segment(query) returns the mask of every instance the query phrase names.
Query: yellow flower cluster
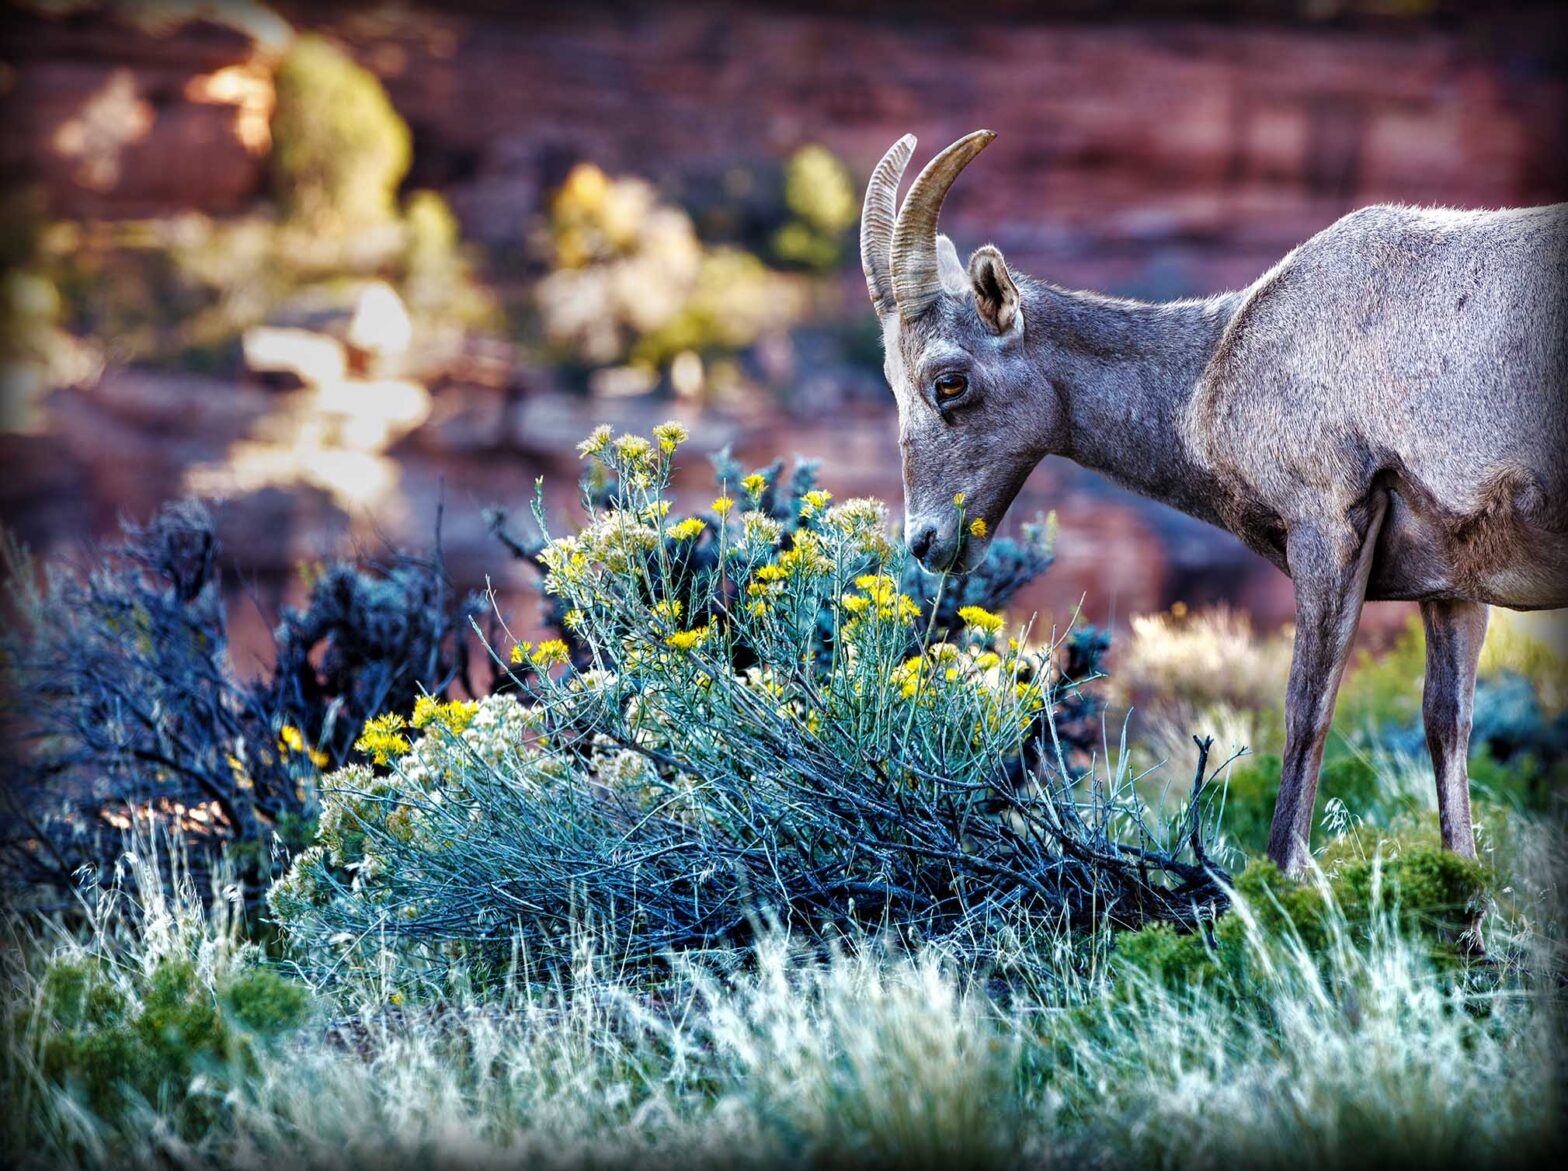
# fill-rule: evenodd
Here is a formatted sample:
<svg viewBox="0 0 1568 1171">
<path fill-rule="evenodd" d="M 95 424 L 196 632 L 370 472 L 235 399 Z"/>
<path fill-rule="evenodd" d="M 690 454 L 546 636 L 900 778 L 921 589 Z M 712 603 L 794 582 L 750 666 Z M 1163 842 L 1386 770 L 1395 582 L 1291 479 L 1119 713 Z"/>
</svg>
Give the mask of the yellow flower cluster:
<svg viewBox="0 0 1568 1171">
<path fill-rule="evenodd" d="M 783 527 L 777 520 L 759 511 L 749 511 L 742 514 L 743 536 L 748 544 L 776 546 L 783 536 Z"/>
<path fill-rule="evenodd" d="M 986 537 L 988 533 L 988 528 L 984 519 L 977 517 L 972 521 L 968 527 L 971 534 L 976 538 L 982 539 Z"/>
<path fill-rule="evenodd" d="M 557 639 L 551 639 L 540 643 L 534 650 L 532 654 L 532 661 L 536 668 L 544 670 L 554 665 L 566 663 L 570 657 L 569 649 L 564 641 Z"/>
<path fill-rule="evenodd" d="M 515 665 L 530 664 L 541 671 L 547 670 L 551 666 L 569 661 L 570 653 L 566 643 L 559 639 L 550 639 L 536 645 L 526 641 L 518 643 L 513 647 L 510 656 L 511 663 Z M 575 626 L 580 619 L 580 612 L 575 611 L 579 616 L 578 621 L 568 621 L 568 625 Z M 416 719 L 419 712 L 416 707 Z"/>
<path fill-rule="evenodd" d="M 819 488 L 806 493 L 801 500 L 800 514 L 803 519 L 809 519 L 826 509 L 832 498 L 831 492 Z"/>
<path fill-rule="evenodd" d="M 675 421 L 668 421 L 653 428 L 653 441 L 638 435 L 614 436 L 611 426 L 599 425 L 576 448 L 582 458 L 598 458 L 607 463 L 619 463 L 623 471 L 652 469 L 658 464 L 660 457 L 668 457 L 690 437 L 685 426 Z"/>
<path fill-rule="evenodd" d="M 743 479 L 742 486 L 749 496 L 755 500 L 761 496 L 767 486 L 766 477 L 754 472 Z"/>
<path fill-rule="evenodd" d="M 1005 623 L 1002 617 L 979 606 L 972 605 L 959 608 L 958 617 L 963 620 L 968 627 L 988 635 L 999 633 Z"/>
<path fill-rule="evenodd" d="M 712 509 L 719 517 L 723 518 L 730 512 L 734 505 L 734 501 L 726 494 L 722 494 L 712 502 Z"/>
<path fill-rule="evenodd" d="M 673 421 L 668 421 L 653 428 L 654 437 L 658 441 L 660 449 L 666 455 L 673 453 L 679 445 L 685 442 L 690 437 L 687 429 L 680 423 Z"/>
<path fill-rule="evenodd" d="M 888 681 L 904 699 L 928 705 L 954 702 L 952 688 L 961 688 L 966 697 L 962 702 L 978 705 L 972 733 L 972 743 L 979 745 L 986 734 L 994 734 L 1010 729 L 1025 733 L 1046 701 L 1040 685 L 1017 677 L 1018 660 L 1010 654 L 1005 660 L 995 652 L 960 647 L 944 642 L 931 645 L 923 654 L 909 658 L 889 672 Z"/>
<path fill-rule="evenodd" d="M 387 765 L 392 757 L 404 755 L 411 749 L 410 741 L 401 733 L 408 727 L 407 720 L 395 713 L 385 713 L 368 721 L 354 746 L 358 751 L 371 755 L 376 765 Z"/>
<path fill-rule="evenodd" d="M 454 733 L 460 734 L 468 728 L 479 708 L 478 702 L 456 700 L 444 703 L 431 696 L 425 695 L 417 699 L 411 718 L 411 725 L 417 729 L 425 729 L 433 725 L 440 726 Z"/>
<path fill-rule="evenodd" d="M 885 561 L 894 551 L 887 537 L 888 518 L 886 504 L 873 498 L 854 498 L 829 508 L 823 518 L 824 528 L 841 536 L 856 553 L 870 556 L 879 562 Z"/>
<path fill-rule="evenodd" d="M 577 446 L 577 450 L 582 458 L 588 458 L 598 455 L 604 451 L 609 444 L 611 436 L 611 427 L 605 423 L 597 427 L 581 442 Z"/>
<path fill-rule="evenodd" d="M 868 619 L 905 624 L 913 623 L 920 613 L 918 604 L 901 592 L 893 578 L 884 574 L 866 574 L 856 578 L 854 584 L 860 594 L 848 593 L 839 598 L 839 608 L 852 617 L 843 627 L 845 635 L 852 636 L 861 631 L 862 623 Z"/>
<path fill-rule="evenodd" d="M 317 769 L 325 768 L 329 762 L 328 756 L 318 749 L 307 744 L 302 731 L 292 724 L 285 724 L 280 729 L 277 742 L 277 749 L 280 754 L 285 755 L 292 753 L 306 756 Z M 234 767 L 235 758 L 231 757 L 231 768 Z M 243 773 L 243 765 L 239 771 Z"/>
<path fill-rule="evenodd" d="M 798 531 L 795 535 L 792 547 L 779 555 L 776 563 L 789 576 L 805 576 L 831 572 L 834 564 L 822 551 L 819 539 L 812 532 Z"/>
<path fill-rule="evenodd" d="M 577 534 L 564 536 L 549 543 L 539 555 L 547 571 L 544 587 L 547 592 L 562 594 L 590 585 L 600 566 L 614 574 L 624 573 L 641 563 L 644 557 L 660 547 L 663 535 L 643 517 L 627 511 L 612 510 L 603 514 Z"/>
<path fill-rule="evenodd" d="M 618 458 L 625 464 L 639 464 L 647 461 L 652 453 L 652 446 L 646 437 L 628 434 L 615 438 L 612 445 Z"/>
<path fill-rule="evenodd" d="M 711 619 L 704 626 L 674 632 L 664 639 L 664 644 L 679 651 L 691 651 L 701 646 L 718 631 L 716 623 Z"/>
<path fill-rule="evenodd" d="M 694 538 L 700 534 L 707 525 L 701 518 L 689 517 L 671 526 L 667 531 L 667 535 L 678 541 L 684 541 Z"/>
</svg>

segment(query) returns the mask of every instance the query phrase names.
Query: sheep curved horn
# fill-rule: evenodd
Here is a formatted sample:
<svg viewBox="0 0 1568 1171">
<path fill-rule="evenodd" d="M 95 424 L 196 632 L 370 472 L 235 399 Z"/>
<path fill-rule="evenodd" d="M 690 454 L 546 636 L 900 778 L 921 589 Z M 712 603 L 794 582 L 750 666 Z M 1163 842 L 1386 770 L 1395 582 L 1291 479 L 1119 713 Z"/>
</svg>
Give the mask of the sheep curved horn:
<svg viewBox="0 0 1568 1171">
<path fill-rule="evenodd" d="M 888 150 L 873 171 L 866 188 L 861 219 L 860 248 L 863 269 L 870 297 L 880 320 L 897 311 L 891 285 L 890 260 L 893 233 L 897 212 L 897 191 L 917 142 L 914 135 L 906 134 Z"/>
<path fill-rule="evenodd" d="M 955 142 L 934 158 L 915 179 L 896 218 L 891 253 L 891 268 L 893 291 L 898 310 L 905 321 L 916 320 L 936 301 L 941 291 L 936 235 L 940 209 L 947 193 L 959 174 L 996 136 L 992 130 L 978 130 Z"/>
</svg>

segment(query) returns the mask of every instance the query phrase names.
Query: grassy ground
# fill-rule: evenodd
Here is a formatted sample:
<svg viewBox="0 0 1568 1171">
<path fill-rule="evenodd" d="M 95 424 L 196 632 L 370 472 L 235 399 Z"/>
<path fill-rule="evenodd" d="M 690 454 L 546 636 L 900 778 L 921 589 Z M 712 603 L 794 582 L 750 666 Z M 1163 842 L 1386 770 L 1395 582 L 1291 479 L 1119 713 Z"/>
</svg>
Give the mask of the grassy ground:
<svg viewBox="0 0 1568 1171">
<path fill-rule="evenodd" d="M 263 951 L 224 897 L 204 900 L 184 881 L 170 898 L 153 876 L 179 872 L 178 857 L 148 834 L 134 842 L 116 885 L 84 893 L 81 927 L 13 922 L 5 969 L 4 1130 L 10 1160 L 37 1165 L 545 1166 L 1489 1166 L 1532 1162 L 1554 1139 L 1562 1119 L 1560 879 L 1567 840 L 1549 768 L 1523 749 L 1501 764 L 1484 747 L 1476 765 L 1482 865 L 1470 870 L 1436 850 L 1429 771 L 1409 747 L 1420 650 L 1408 642 L 1361 664 L 1347 686 L 1329 766 L 1318 871 L 1300 887 L 1254 862 L 1272 798 L 1269 753 L 1278 751 L 1279 644 L 1215 616 L 1146 623 L 1122 650 L 1117 698 L 1139 704 L 1130 751 L 1144 764 L 1173 752 L 1192 731 L 1240 730 L 1259 753 L 1237 763 L 1221 821 L 1237 878 L 1237 905 L 1208 938 L 1157 928 L 1113 939 L 1006 916 L 975 924 L 992 958 L 982 969 L 935 944 L 893 949 L 865 937 L 815 949 L 775 932 L 753 949 L 682 956 L 653 978 L 618 966 L 616 945 L 584 921 L 572 936 L 577 958 L 569 975 L 536 981 L 522 953 L 501 987 L 468 987 L 459 969 L 444 990 L 416 1000 L 371 966 L 310 987 L 281 948 Z M 1488 677 L 1528 677 L 1546 719 L 1562 709 L 1561 663 L 1505 622 L 1489 654 Z M 1455 940 L 1482 906 L 1487 960 L 1465 960 Z"/>
</svg>

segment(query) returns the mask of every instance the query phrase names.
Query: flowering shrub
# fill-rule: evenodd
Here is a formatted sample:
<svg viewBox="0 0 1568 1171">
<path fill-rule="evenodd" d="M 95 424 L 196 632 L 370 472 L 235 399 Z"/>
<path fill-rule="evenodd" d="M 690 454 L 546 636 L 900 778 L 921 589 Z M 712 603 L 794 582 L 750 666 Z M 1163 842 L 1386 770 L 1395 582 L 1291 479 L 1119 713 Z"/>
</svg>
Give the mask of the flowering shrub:
<svg viewBox="0 0 1568 1171">
<path fill-rule="evenodd" d="M 308 960 L 340 970 L 346 958 L 396 960 L 400 977 L 462 959 L 469 972 L 507 961 L 515 937 L 535 964 L 563 964 L 583 919 L 606 931 L 629 959 L 646 960 L 676 948 L 736 942 L 764 915 L 797 926 L 882 922 L 930 936 L 954 933 L 973 918 L 1020 907 L 1053 912 L 1052 922 L 1193 920 L 1223 899 L 1195 822 L 1150 827 L 1125 778 L 1079 780 L 1050 718 L 1084 683 L 1064 673 L 1058 649 L 975 601 L 944 609 L 945 579 L 925 598 L 905 591 L 906 555 L 888 539 L 885 506 L 874 500 L 838 501 L 806 477 L 781 494 L 776 470 L 740 477 L 721 459 L 721 491 L 706 514 L 676 517 L 665 489 L 684 429 L 668 423 L 647 437 L 597 430 L 580 447 L 594 466 L 581 529 L 552 538 L 538 506 L 545 593 L 558 603 L 567 639 L 494 647 L 513 688 L 470 704 L 429 701 L 370 720 L 358 745 L 367 759 L 325 777 L 319 838 L 270 893 L 272 910 Z"/>
<path fill-rule="evenodd" d="M 588 162 L 573 168 L 552 200 L 546 231 L 550 270 L 533 293 L 546 337 L 560 359 L 590 368 L 626 363 L 656 372 L 682 352 L 734 351 L 751 345 L 762 335 L 798 319 L 803 309 L 803 290 L 747 251 L 729 246 L 709 247 L 699 238 L 685 210 L 660 200 L 652 184 L 630 177 L 613 178 Z"/>
<path fill-rule="evenodd" d="M 388 564 L 333 564 L 315 574 L 307 606 L 286 610 L 274 635 L 274 669 L 260 678 L 244 678 L 231 663 L 215 521 L 204 507 L 188 501 L 167 506 L 145 527 L 126 522 L 121 544 L 87 553 L 88 570 L 57 563 L 41 575 L 18 545 L 5 545 L 10 621 L 0 633 L 0 743 L 17 750 L 7 786 L 1 787 L 0 880 L 38 902 L 61 897 L 89 870 L 100 875 L 113 868 L 131 819 L 138 811 L 154 814 L 200 858 L 226 846 L 248 893 L 258 895 L 274 876 L 273 844 L 303 842 L 320 772 L 347 761 L 364 719 L 467 680 L 465 634 L 476 599 L 455 593 L 439 556 L 398 555 Z"/>
</svg>

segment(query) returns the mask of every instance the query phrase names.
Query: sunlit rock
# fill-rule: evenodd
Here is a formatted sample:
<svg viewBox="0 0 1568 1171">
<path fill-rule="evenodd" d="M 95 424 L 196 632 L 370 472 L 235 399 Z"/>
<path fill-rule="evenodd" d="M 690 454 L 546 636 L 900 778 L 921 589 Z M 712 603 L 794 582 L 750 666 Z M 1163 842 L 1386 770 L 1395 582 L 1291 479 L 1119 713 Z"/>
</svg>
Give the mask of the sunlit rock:
<svg viewBox="0 0 1568 1171">
<path fill-rule="evenodd" d="M 328 335 L 305 329 L 270 326 L 257 326 L 245 331 L 242 340 L 242 350 L 245 366 L 255 373 L 277 377 L 291 378 L 306 386 L 321 386 L 337 383 L 347 375 L 347 356 L 341 343 Z"/>
<path fill-rule="evenodd" d="M 350 513 L 368 510 L 384 521 L 401 515 L 403 505 L 397 494 L 400 476 L 397 464 L 387 457 L 367 452 L 329 448 L 303 443 L 288 447 L 243 439 L 233 444 L 222 461 L 192 465 L 183 476 L 182 490 L 200 497 L 219 500 L 248 495 L 269 488 L 289 488 L 305 485 L 326 491 L 337 506 Z"/>
<path fill-rule="evenodd" d="M 352 348 L 374 359 L 394 359 L 406 353 L 412 341 L 413 325 L 403 301 L 390 285 L 380 281 L 367 284 L 358 296 L 347 331 L 347 341 Z"/>
<path fill-rule="evenodd" d="M 431 400 L 428 390 L 416 383 L 393 378 L 369 381 L 344 381 L 320 385 L 317 389 L 314 406 L 325 418 L 325 433 L 341 446 L 358 451 L 380 451 L 424 422 L 431 412 Z"/>
</svg>

